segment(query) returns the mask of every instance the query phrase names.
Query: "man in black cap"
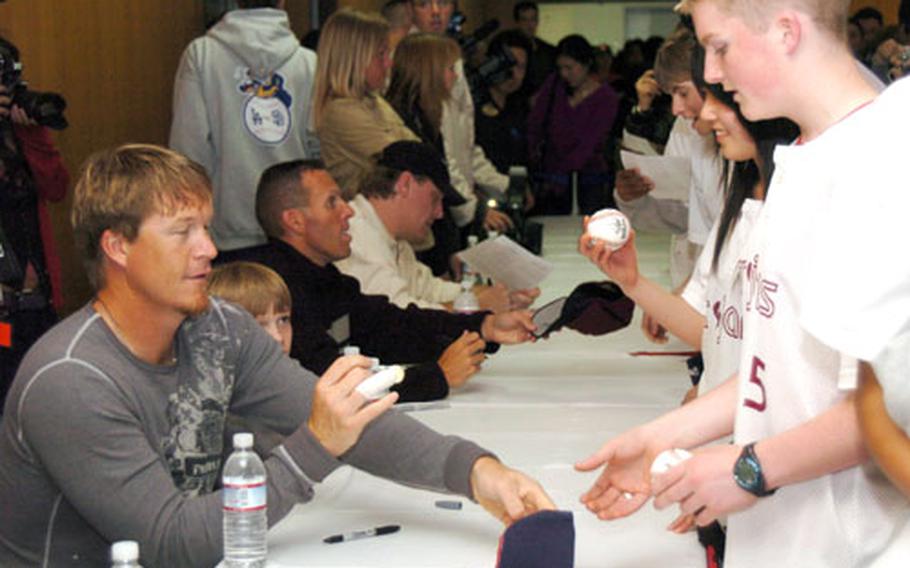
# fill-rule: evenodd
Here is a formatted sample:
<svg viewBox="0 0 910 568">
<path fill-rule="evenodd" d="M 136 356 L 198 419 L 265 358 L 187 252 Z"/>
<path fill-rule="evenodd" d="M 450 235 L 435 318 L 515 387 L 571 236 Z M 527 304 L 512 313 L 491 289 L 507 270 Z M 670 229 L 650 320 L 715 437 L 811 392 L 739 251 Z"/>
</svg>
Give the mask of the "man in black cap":
<svg viewBox="0 0 910 568">
<path fill-rule="evenodd" d="M 257 191 L 256 215 L 270 241 L 267 245 L 229 253 L 222 260 L 248 260 L 265 264 L 281 275 L 291 291 L 293 336 L 291 355 L 313 372 L 328 368 L 345 346 L 358 346 L 362 354 L 377 357 L 384 363 L 416 363 L 407 372 L 403 383 L 396 387 L 401 396 L 399 400 L 429 400 L 446 396 L 450 386 L 458 386 L 478 370 L 483 360 L 485 343 L 520 343 L 529 339 L 534 328 L 529 312 L 521 311 L 494 315 L 488 312 L 466 315 L 410 307 L 403 309 L 393 306 L 386 297 L 362 294 L 357 280 L 340 273 L 333 263 L 350 255 L 349 221 L 354 212 L 341 196 L 341 191 L 319 160 L 300 160 L 273 165 L 263 173 Z"/>
<path fill-rule="evenodd" d="M 427 239 L 434 221 L 442 217 L 443 204 L 448 207 L 459 206 L 466 201 L 452 186 L 447 169 L 439 154 L 429 145 L 412 141 L 401 141 L 389 145 L 373 158 L 375 167 L 363 178 L 358 195 L 349 203 L 355 214 L 350 223 L 351 255 L 335 263 L 342 272 L 358 279 L 364 293 L 387 295 L 391 302 L 402 308 L 412 304 L 422 308 L 449 309 L 462 288 L 459 284 L 434 276 L 429 267 L 417 260 L 412 245 L 418 245 Z M 505 286 L 474 286 L 480 308 L 500 312 L 527 307 L 539 293 L 538 289 L 510 292 Z"/>
</svg>

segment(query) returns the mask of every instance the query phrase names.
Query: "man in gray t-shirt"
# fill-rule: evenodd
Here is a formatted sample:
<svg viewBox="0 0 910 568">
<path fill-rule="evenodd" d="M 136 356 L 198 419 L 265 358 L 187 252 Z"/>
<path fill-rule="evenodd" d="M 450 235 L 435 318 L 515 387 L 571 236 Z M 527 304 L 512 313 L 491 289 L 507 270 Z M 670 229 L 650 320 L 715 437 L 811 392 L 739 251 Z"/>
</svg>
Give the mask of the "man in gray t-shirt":
<svg viewBox="0 0 910 568">
<path fill-rule="evenodd" d="M 310 500 L 314 486 L 344 462 L 397 482 L 470 496 L 506 522 L 554 505 L 536 482 L 504 466 L 473 442 L 436 433 L 404 415 L 384 412 L 398 399 L 395 393 L 368 405 L 354 387 L 368 375 L 369 359 L 343 356 L 319 379 L 282 354 L 279 347 L 246 312 L 205 295 L 206 279 L 215 250 L 206 230 L 211 214 L 211 189 L 202 168 L 176 153 L 155 146 L 129 145 L 91 157 L 77 186 L 73 210 L 73 225 L 85 248 L 86 264 L 97 295 L 92 302 L 47 333 L 24 359 L 7 400 L 0 435 L 0 565 L 6 567 L 40 565 L 101 565 L 107 563 L 109 543 L 123 539 L 138 539 L 145 563 L 156 566 L 212 566 L 222 557 L 221 496 L 214 489 L 221 463 L 225 413 L 251 417 L 287 437 L 267 458 L 270 526 L 287 514 L 294 504 Z"/>
</svg>

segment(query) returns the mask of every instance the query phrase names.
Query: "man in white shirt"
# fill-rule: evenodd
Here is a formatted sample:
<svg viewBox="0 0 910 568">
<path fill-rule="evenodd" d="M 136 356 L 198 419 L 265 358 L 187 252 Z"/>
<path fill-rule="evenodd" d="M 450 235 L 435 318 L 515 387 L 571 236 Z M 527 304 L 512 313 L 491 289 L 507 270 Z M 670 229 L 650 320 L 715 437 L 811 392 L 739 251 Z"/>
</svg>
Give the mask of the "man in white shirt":
<svg viewBox="0 0 910 568">
<path fill-rule="evenodd" d="M 423 308 L 449 309 L 461 288 L 459 284 L 433 276 L 429 268 L 416 259 L 411 243 L 419 243 L 426 239 L 433 221 L 441 217 L 443 201 L 449 206 L 464 204 L 466 200 L 453 188 L 443 160 L 430 145 L 411 141 L 401 141 L 389 145 L 375 158 L 376 164 L 364 180 L 358 194 L 350 203 L 355 214 L 350 221 L 351 256 L 335 263 L 341 271 L 358 279 L 364 293 L 387 295 L 391 302 L 401 307 L 413 304 Z M 475 290 L 481 309 L 504 311 L 529 305 L 539 293 L 537 289 L 511 293 L 502 285 L 489 287 L 477 286 Z"/>
</svg>

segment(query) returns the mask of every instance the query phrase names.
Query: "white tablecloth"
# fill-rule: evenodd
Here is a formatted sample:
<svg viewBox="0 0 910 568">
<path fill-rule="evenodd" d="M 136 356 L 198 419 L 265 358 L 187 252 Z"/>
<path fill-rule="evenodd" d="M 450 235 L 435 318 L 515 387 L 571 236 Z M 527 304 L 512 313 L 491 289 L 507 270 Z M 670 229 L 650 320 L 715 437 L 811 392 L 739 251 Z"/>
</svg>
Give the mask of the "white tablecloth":
<svg viewBox="0 0 910 568">
<path fill-rule="evenodd" d="M 685 363 L 680 357 L 632 357 L 628 353 L 638 350 L 680 350 L 686 347 L 676 342 L 657 348 L 643 340 L 638 315 L 628 329 L 605 336 L 589 337 L 565 330 L 540 343 L 502 348 L 466 386 L 452 393 L 445 408 L 416 411 L 411 415 L 439 431 L 469 438 L 496 453 L 504 462 L 537 478 L 561 508 L 575 512 L 577 568 L 612 567 L 704 567 L 704 554 L 693 533 L 681 536 L 664 530 L 675 517 L 675 510 L 656 511 L 649 504 L 630 518 L 609 522 L 599 521 L 579 504 L 579 495 L 589 487 L 595 476 L 576 473 L 571 465 L 592 452 L 608 438 L 677 406 L 688 386 Z M 402 487 L 345 466 L 317 487 L 315 501 L 299 506 L 269 533 L 269 559 L 276 566 L 339 567 L 494 567 L 502 525 L 467 499 Z M 604 279 L 601 273 L 574 250 L 581 223 L 575 218 L 545 218 L 544 255 L 556 268 L 544 283 L 538 305 L 569 292 L 581 281 Z M 666 286 L 668 237 L 644 234 L 637 236 L 643 272 Z M 328 535 L 389 524 L 401 525 L 399 533 L 330 545 L 321 542 Z M 447 510 L 434 506 L 439 499 L 462 501 L 462 510 Z"/>
</svg>

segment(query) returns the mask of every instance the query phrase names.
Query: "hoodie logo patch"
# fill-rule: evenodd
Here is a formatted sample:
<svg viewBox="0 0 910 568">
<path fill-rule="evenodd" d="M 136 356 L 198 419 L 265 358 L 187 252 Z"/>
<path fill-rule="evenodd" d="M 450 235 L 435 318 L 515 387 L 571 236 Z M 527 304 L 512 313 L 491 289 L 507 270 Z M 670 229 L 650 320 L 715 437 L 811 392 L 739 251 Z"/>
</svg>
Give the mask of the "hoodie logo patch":
<svg viewBox="0 0 910 568">
<path fill-rule="evenodd" d="M 243 105 L 243 120 L 248 131 L 258 140 L 266 144 L 280 144 L 286 139 L 291 129 L 291 116 L 289 111 L 292 100 L 290 93 L 284 88 L 284 77 L 278 73 L 274 73 L 265 81 L 250 77 L 247 69 L 246 77 L 238 86 L 238 90 L 247 97 Z"/>
</svg>

